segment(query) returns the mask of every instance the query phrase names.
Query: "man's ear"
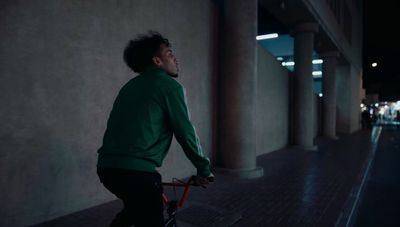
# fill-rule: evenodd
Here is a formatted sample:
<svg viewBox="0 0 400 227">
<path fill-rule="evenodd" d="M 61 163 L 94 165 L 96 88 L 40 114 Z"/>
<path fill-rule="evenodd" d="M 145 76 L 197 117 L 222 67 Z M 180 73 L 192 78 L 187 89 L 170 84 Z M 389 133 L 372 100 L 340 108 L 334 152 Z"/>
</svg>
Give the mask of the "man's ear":
<svg viewBox="0 0 400 227">
<path fill-rule="evenodd" d="M 157 66 L 161 66 L 162 62 L 160 58 L 156 56 L 152 58 L 153 63 Z"/>
</svg>

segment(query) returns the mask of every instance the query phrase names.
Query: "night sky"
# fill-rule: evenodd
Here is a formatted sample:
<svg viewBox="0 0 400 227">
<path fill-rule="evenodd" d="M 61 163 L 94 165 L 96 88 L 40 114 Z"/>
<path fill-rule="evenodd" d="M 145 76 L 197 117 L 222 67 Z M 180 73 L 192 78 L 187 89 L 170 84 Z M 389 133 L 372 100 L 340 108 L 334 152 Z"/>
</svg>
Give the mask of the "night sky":
<svg viewBox="0 0 400 227">
<path fill-rule="evenodd" d="M 379 93 L 381 101 L 391 101 L 400 100 L 400 73 L 398 65 L 400 65 L 399 59 L 400 49 L 400 31 L 395 31 L 400 27 L 399 25 L 400 3 L 395 0 L 385 0 L 381 1 L 373 0 L 366 0 L 364 3 L 364 46 L 363 51 L 364 55 L 363 60 L 364 87 L 367 93 Z M 374 68 L 370 66 L 373 62 L 377 62 L 378 66 Z"/>
</svg>

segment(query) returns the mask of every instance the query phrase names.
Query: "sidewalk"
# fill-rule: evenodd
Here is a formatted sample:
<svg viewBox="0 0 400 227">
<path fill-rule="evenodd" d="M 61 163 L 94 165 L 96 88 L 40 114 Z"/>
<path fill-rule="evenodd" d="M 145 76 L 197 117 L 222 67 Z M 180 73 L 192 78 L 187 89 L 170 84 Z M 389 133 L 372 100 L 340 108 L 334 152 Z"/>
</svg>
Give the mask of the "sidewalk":
<svg viewBox="0 0 400 227">
<path fill-rule="evenodd" d="M 289 147 L 258 157 L 258 166 L 264 167 L 264 176 L 257 179 L 240 179 L 216 174 L 216 182 L 212 184 L 205 190 L 201 188 L 193 188 L 189 196 L 189 200 L 177 215 L 182 227 L 197 226 L 231 226 L 236 227 L 279 226 L 342 226 L 351 212 L 355 199 L 355 195 L 361 183 L 368 165 L 372 156 L 371 131 L 360 131 L 350 135 L 339 135 L 340 140 L 317 139 L 318 151 L 304 151 Z M 118 200 L 47 222 L 34 227 L 65 226 L 80 226 L 103 227 L 107 225 L 122 206 Z"/>
</svg>

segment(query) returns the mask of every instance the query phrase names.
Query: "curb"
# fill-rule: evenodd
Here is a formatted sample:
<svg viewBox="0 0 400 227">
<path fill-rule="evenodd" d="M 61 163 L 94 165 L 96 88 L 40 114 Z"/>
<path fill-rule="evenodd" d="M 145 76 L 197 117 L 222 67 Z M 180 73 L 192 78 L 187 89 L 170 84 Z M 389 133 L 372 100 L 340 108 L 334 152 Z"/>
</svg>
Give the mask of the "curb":
<svg viewBox="0 0 400 227">
<path fill-rule="evenodd" d="M 368 156 L 365 161 L 361 170 L 358 178 L 355 184 L 352 188 L 349 196 L 346 201 L 344 206 L 336 222 L 335 227 L 343 227 L 341 226 L 349 227 L 354 226 L 357 215 L 357 211 L 360 204 L 360 199 L 364 193 L 365 189 L 366 182 L 369 178 L 371 172 L 371 168 L 375 155 L 377 148 L 378 141 L 381 134 L 382 128 L 381 126 L 375 126 L 371 132 L 371 143 L 372 145 Z"/>
</svg>

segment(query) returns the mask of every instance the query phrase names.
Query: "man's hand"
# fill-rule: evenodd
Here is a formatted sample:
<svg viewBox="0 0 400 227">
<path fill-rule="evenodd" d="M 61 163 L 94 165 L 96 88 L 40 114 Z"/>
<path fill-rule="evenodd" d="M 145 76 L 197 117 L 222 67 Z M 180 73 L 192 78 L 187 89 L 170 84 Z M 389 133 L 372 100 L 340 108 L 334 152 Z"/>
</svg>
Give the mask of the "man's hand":
<svg viewBox="0 0 400 227">
<path fill-rule="evenodd" d="M 207 186 L 210 182 L 214 182 L 214 176 L 211 172 L 210 175 L 206 177 L 198 176 L 193 176 L 193 185 L 196 186 L 200 186 L 204 188 L 206 188 L 206 184 Z"/>
<path fill-rule="evenodd" d="M 213 174 L 214 173 L 210 173 L 210 174 L 207 178 L 208 181 L 210 182 L 214 182 L 214 178 L 215 178 Z"/>
</svg>

